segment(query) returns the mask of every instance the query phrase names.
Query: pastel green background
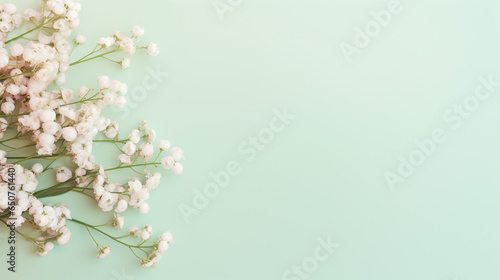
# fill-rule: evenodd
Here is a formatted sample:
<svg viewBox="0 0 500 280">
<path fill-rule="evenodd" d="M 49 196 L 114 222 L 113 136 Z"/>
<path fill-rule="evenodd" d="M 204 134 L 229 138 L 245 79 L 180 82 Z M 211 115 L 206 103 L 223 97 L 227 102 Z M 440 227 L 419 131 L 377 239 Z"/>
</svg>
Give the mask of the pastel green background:
<svg viewBox="0 0 500 280">
<path fill-rule="evenodd" d="M 128 84 L 132 92 L 140 86 L 149 69 L 158 68 L 170 74 L 141 101 L 135 96 L 130 114 L 109 113 L 122 122 L 122 135 L 146 118 L 160 136 L 185 149 L 184 173 L 180 176 L 165 174 L 163 182 L 150 199 L 151 211 L 146 216 L 127 210 L 126 226 L 151 223 L 156 234 L 169 229 L 176 240 L 157 268 L 143 269 L 126 249 L 100 238 L 104 243 L 112 245 L 112 252 L 106 259 L 98 260 L 92 242 L 83 228 L 70 223 L 73 236 L 69 244 L 55 249 L 45 258 L 33 256 L 26 242 L 18 250 L 19 273 L 7 273 L 5 263 L 0 270 L 0 279 L 101 279 L 106 280 L 193 279 L 282 279 L 285 272 L 314 254 L 318 238 L 330 237 L 341 246 L 310 275 L 308 279 L 374 280 L 437 280 L 500 280 L 500 180 L 498 169 L 500 158 L 500 88 L 455 131 L 443 119 L 443 113 L 475 91 L 479 76 L 490 76 L 500 80 L 500 22 L 498 1 L 401 1 L 404 10 L 348 64 L 339 46 L 342 41 L 352 45 L 356 27 L 364 27 L 372 18 L 369 12 L 384 9 L 389 1 L 288 0 L 254 1 L 243 0 L 220 21 L 212 1 L 136 0 L 86 0 L 82 4 L 80 31 L 88 35 L 88 51 L 99 37 L 140 24 L 146 28 L 145 42 L 155 40 L 161 45 L 161 53 L 156 59 L 140 54 L 132 57 L 132 68 L 122 71 L 104 62 L 74 67 L 68 75 L 68 86 L 77 89 L 80 84 L 94 85 L 97 75 L 107 74 Z M 395 172 L 401 155 L 407 157 L 415 147 L 414 140 L 428 137 L 435 128 L 444 128 L 448 137 L 414 174 L 392 192 L 384 178 L 385 171 Z M 178 205 L 191 203 L 194 188 L 200 190 L 211 181 L 209 172 L 222 170 L 231 159 L 241 163 L 242 172 L 188 224 L 182 218 Z M 239 144 L 269 125 L 274 110 L 285 107 L 297 117 L 248 163 L 238 151 Z M 109 213 L 103 215 L 91 200 L 74 194 L 56 198 L 70 207 L 74 216 L 96 224 L 109 218 Z M 22 8 L 39 2 L 32 0 L 15 0 Z"/>
</svg>

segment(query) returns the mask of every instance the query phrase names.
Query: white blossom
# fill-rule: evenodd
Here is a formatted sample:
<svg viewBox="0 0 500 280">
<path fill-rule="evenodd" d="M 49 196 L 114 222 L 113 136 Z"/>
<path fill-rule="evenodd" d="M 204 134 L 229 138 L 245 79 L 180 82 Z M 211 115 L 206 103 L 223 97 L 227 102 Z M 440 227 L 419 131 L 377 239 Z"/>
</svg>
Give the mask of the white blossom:
<svg viewBox="0 0 500 280">
<path fill-rule="evenodd" d="M 136 129 L 135 129 L 131 131 L 129 135 L 129 138 L 128 138 L 132 143 L 137 144 L 140 140 L 140 131 Z"/>
<path fill-rule="evenodd" d="M 159 53 L 159 48 L 158 44 L 154 42 L 150 42 L 147 47 L 147 53 L 151 56 L 157 56 Z"/>
<path fill-rule="evenodd" d="M 170 142 L 167 140 L 159 140 L 157 144 L 158 148 L 160 148 L 162 150 L 168 150 L 170 147 Z"/>
<path fill-rule="evenodd" d="M 107 246 L 107 247 L 99 249 L 98 256 L 99 259 L 101 259 L 107 256 L 111 251 L 111 250 L 110 246 Z"/>
<path fill-rule="evenodd" d="M 183 167 L 180 163 L 176 162 L 173 166 L 172 168 L 172 172 L 175 174 L 181 174 L 183 171 Z"/>
<path fill-rule="evenodd" d="M 57 182 L 64 182 L 68 180 L 72 177 L 72 173 L 70 169 L 66 167 L 60 167 L 62 168 L 58 168 L 56 172 L 56 178 Z"/>
<path fill-rule="evenodd" d="M 135 26 L 134 26 L 131 32 L 133 36 L 137 38 L 141 38 L 144 34 L 144 32 L 145 32 L 143 27 L 138 25 L 137 25 Z"/>
<path fill-rule="evenodd" d="M 114 214 L 114 218 L 112 222 L 112 225 L 117 229 L 122 229 L 124 224 L 124 217 L 117 214 Z"/>
<path fill-rule="evenodd" d="M 131 60 L 129 58 L 125 57 L 125 59 L 124 57 L 120 64 L 121 68 L 121 69 L 125 69 L 129 68 L 131 64 Z"/>
<path fill-rule="evenodd" d="M 84 44 L 86 41 L 86 36 L 84 34 L 80 33 L 76 35 L 74 40 L 75 40 L 76 45 L 77 44 Z"/>
</svg>

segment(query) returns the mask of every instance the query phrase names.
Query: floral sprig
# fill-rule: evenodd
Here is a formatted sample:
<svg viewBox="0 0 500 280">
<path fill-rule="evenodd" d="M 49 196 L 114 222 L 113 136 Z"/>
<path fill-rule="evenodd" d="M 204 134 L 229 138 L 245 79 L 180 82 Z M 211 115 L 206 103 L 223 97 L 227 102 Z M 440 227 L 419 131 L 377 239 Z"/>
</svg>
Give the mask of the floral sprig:
<svg viewBox="0 0 500 280">
<path fill-rule="evenodd" d="M 121 231 L 124 225 L 124 213 L 130 206 L 145 214 L 151 209 L 147 201 L 152 191 L 160 185 L 161 173 L 155 170 L 160 167 L 175 174 L 181 174 L 184 168 L 180 162 L 185 157 L 181 148 L 171 146 L 169 140 L 157 140 L 156 133 L 145 120 L 124 139 L 119 139 L 119 123 L 106 117 L 103 113 L 110 105 L 122 109 L 126 104 L 127 84 L 104 75 L 97 77 L 97 87 L 82 86 L 75 92 L 65 86 L 67 72 L 77 65 L 99 59 L 117 64 L 122 70 L 130 67 L 130 57 L 139 50 L 145 50 L 149 56 L 158 56 L 159 46 L 154 41 L 142 46 L 138 43 L 144 34 L 144 27 L 134 25 L 129 37 L 119 30 L 110 36 L 100 38 L 90 53 L 70 62 L 70 57 L 74 49 L 85 44 L 87 40 L 84 34 L 80 33 L 70 39 L 72 31 L 80 26 L 78 15 L 82 5 L 72 0 L 42 0 L 41 10 L 28 9 L 19 15 L 14 4 L 0 4 L 0 204 L 0 219 L 6 226 L 14 226 L 17 233 L 33 244 L 35 253 L 43 257 L 54 248 L 54 244 L 65 245 L 71 240 L 71 231 L 67 225 L 68 221 L 84 227 L 96 245 L 98 258 L 105 258 L 111 251 L 110 245 L 104 246 L 96 241 L 93 234 L 98 233 L 119 244 L 128 247 L 143 267 L 156 266 L 162 255 L 173 242 L 172 235 L 168 232 L 161 234 L 156 242 L 151 240 L 152 226 L 146 225 L 140 229 L 134 226 L 121 236 L 115 236 L 100 227 L 108 226 Z M 95 204 L 104 212 L 114 212 L 108 223 L 101 225 L 94 225 L 73 218 L 68 207 L 63 204 L 44 204 L 39 199 L 52 198 L 70 192 L 75 192 L 95 200 Z M 105 167 L 97 162 L 93 152 L 94 145 L 113 145 L 119 153 L 116 166 Z M 40 189 L 37 177 L 47 173 L 54 177 L 55 185 Z M 131 175 L 126 180 L 114 181 L 109 174 L 116 170 L 129 170 Z M 9 35 L 22 25 L 29 26 L 27 31 Z M 32 232 L 26 233 L 24 229 L 27 224 Z M 113 58 L 122 53 L 122 59 Z M 136 239 L 136 243 L 124 240 Z M 15 180 L 11 177 L 14 170 Z"/>
</svg>

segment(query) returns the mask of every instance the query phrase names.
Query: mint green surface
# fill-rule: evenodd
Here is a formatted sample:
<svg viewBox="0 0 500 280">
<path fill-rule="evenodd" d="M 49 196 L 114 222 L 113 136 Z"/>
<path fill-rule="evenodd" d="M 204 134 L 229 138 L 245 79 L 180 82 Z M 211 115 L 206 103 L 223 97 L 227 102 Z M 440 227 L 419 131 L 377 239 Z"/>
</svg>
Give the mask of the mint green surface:
<svg viewBox="0 0 500 280">
<path fill-rule="evenodd" d="M 71 223 L 72 239 L 68 245 L 56 248 L 43 258 L 32 254 L 27 242 L 22 243 L 18 251 L 19 266 L 17 274 L 7 273 L 5 264 L 0 267 L 0 279 L 144 280 L 148 279 L 211 280 L 331 279 L 348 280 L 500 280 L 500 180 L 498 169 L 500 161 L 500 86 L 456 129 L 442 115 L 475 92 L 480 76 L 500 81 L 500 22 L 498 1 L 401 1 L 402 11 L 348 63 L 340 47 L 342 41 L 352 45 L 356 27 L 362 28 L 373 19 L 370 12 L 385 9 L 390 1 L 284 1 L 229 1 L 235 6 L 220 19 L 211 1 L 108 0 L 104 1 L 88 0 L 82 3 L 80 31 L 88 35 L 88 51 L 99 37 L 140 24 L 146 28 L 145 40 L 156 40 L 162 51 L 156 59 L 140 54 L 133 57 L 131 69 L 122 71 L 104 62 L 74 67 L 67 76 L 68 86 L 77 89 L 81 84 L 94 85 L 97 75 L 107 74 L 128 84 L 131 90 L 130 114 L 109 112 L 121 122 L 123 136 L 144 118 L 156 129 L 160 139 L 165 138 L 185 150 L 184 173 L 180 176 L 164 174 L 162 185 L 152 193 L 150 214 L 144 216 L 133 210 L 126 211 L 126 226 L 152 223 L 155 235 L 170 229 L 175 241 L 158 266 L 152 269 L 141 268 L 128 250 L 101 237 L 102 243 L 112 245 L 112 253 L 100 261 L 94 246 L 85 229 Z M 435 129 L 442 129 L 447 137 L 411 176 L 391 190 L 385 179 L 385 172 L 396 172 L 402 156 L 407 159 L 416 148 L 415 140 L 429 138 Z M 209 173 L 223 171 L 232 160 L 239 163 L 239 174 L 231 177 L 228 185 L 187 223 L 178 209 L 181 204 L 191 206 L 196 193 L 213 181 Z M 285 108 L 296 117 L 251 159 L 237 147 L 269 126 L 275 115 L 273 111 Z M 109 219 L 109 213 L 102 214 L 93 201 L 75 193 L 56 198 L 69 206 L 74 217 L 96 224 Z M 300 277 L 287 272 L 295 265 L 312 265 L 317 247 L 328 237 L 340 246 L 327 258 Z M 132 94 L 157 67 L 161 71 L 170 73 L 144 98 Z M 115 163 L 115 158 L 99 156 L 109 166 Z M 33 5 L 34 0 L 15 0 L 22 6 Z M 4 256 L 6 245 L 3 239 L 0 250 Z M 107 151 L 104 145 L 96 150 Z"/>
</svg>

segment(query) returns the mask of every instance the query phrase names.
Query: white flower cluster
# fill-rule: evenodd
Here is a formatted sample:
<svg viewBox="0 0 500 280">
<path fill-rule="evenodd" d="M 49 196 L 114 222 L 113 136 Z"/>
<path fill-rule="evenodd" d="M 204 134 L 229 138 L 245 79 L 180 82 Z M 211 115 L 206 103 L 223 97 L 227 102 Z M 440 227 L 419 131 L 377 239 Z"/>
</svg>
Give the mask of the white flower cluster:
<svg viewBox="0 0 500 280">
<path fill-rule="evenodd" d="M 8 197 L 9 191 L 15 198 L 15 209 L 12 213 L 12 218 L 16 218 L 16 227 L 20 227 L 26 220 L 21 214 L 26 211 L 39 202 L 32 194 L 36 189 L 38 185 L 38 181 L 36 178 L 34 173 L 28 169 L 26 169 L 20 165 L 2 165 L 0 172 L 0 213 L 10 208 Z M 8 171 L 10 167 L 16 170 L 15 174 L 16 174 L 15 178 L 11 177 Z M 9 187 L 9 182 L 15 182 L 13 189 Z"/>
<path fill-rule="evenodd" d="M 101 259 L 107 256 L 111 251 L 111 247 L 109 245 L 103 248 L 99 248 L 98 257 L 99 258 Z"/>
<path fill-rule="evenodd" d="M 160 53 L 159 47 L 157 43 L 152 41 L 145 47 L 137 45 L 138 40 L 144 35 L 144 28 L 141 26 L 135 25 L 131 31 L 131 36 L 126 36 L 122 31 L 116 31 L 113 36 L 103 37 L 99 38 L 98 43 L 98 47 L 103 50 L 109 51 L 112 47 L 114 49 L 109 52 L 123 51 L 127 54 L 134 54 L 137 49 L 146 49 L 149 56 L 156 56 Z M 122 69 L 130 68 L 130 58 L 125 57 L 120 61 L 114 61 L 119 64 Z M 85 42 L 85 38 L 79 34 L 75 39 L 76 44 L 82 44 Z"/>
<path fill-rule="evenodd" d="M 22 226 L 26 219 L 23 213 L 27 212 L 32 217 L 30 220 L 35 228 L 42 234 L 37 240 L 37 248 L 34 252 L 44 257 L 53 247 L 53 244 L 49 244 L 50 240 L 54 240 L 60 245 L 64 245 L 68 243 L 71 237 L 70 231 L 66 226 L 66 219 L 71 219 L 70 209 L 63 205 L 54 206 L 50 204 L 45 205 L 35 197 L 34 193 L 38 185 L 38 181 L 36 176 L 39 165 L 35 164 L 32 170 L 27 169 L 20 165 L 4 165 L 0 171 L 0 213 L 8 209 L 11 210 L 8 199 L 8 193 L 15 198 L 15 205 L 10 217 L 14 219 L 16 228 Z M 15 178 L 11 177 L 9 170 L 11 168 L 15 168 Z M 15 182 L 14 189 L 9 188 L 9 182 Z"/>
<path fill-rule="evenodd" d="M 132 28 L 130 37 L 119 30 L 107 37 L 100 38 L 92 52 L 70 63 L 71 50 L 87 42 L 85 35 L 80 33 L 70 39 L 73 30 L 80 26 L 79 13 L 81 5 L 73 0 L 42 0 L 42 10 L 28 9 L 17 15 L 16 5 L 0 3 L 0 221 L 6 223 L 6 218 L 13 218 L 16 229 L 29 223 L 39 236 L 26 238 L 35 244 L 35 253 L 44 257 L 56 244 L 63 245 L 70 241 L 71 233 L 66 224 L 67 220 L 91 230 L 102 233 L 97 227 L 71 217 L 70 211 L 64 204 L 44 204 L 38 199 L 61 195 L 71 191 L 95 198 L 100 209 L 105 212 L 114 211 L 112 220 L 108 224 L 118 230 L 123 228 L 125 220 L 121 214 L 130 206 L 145 214 L 151 209 L 147 201 L 151 191 L 160 185 L 161 172 L 149 170 L 160 166 L 175 174 L 181 174 L 184 168 L 180 162 L 184 157 L 183 149 L 172 147 L 168 140 L 156 140 L 156 132 L 144 121 L 135 129 L 130 132 L 128 138 L 119 140 L 119 123 L 105 116 L 105 109 L 111 106 L 122 108 L 126 105 L 127 84 L 104 75 L 97 77 L 97 87 L 82 86 L 76 91 L 65 87 L 67 72 L 78 64 L 102 58 L 117 63 L 122 70 L 130 67 L 130 60 L 127 56 L 114 61 L 113 55 L 121 53 L 131 55 L 142 49 L 150 56 L 157 56 L 159 52 L 158 44 L 151 42 L 143 46 L 137 44 L 145 32 L 143 27 L 137 25 Z M 135 236 L 141 239 L 141 245 L 131 245 L 121 242 L 132 250 L 138 249 L 147 255 L 139 260 L 143 267 L 155 266 L 172 241 L 172 236 L 167 232 L 161 235 L 156 243 L 149 240 L 152 232 L 151 225 L 146 225 L 142 230 L 131 228 L 127 237 Z M 104 145 L 114 145 L 119 152 L 117 166 L 106 168 L 97 162 L 92 150 L 97 143 Z M 48 173 L 53 175 L 55 185 L 40 189 L 37 176 Z M 127 169 L 134 172 L 134 176 L 114 180 L 111 171 Z M 99 258 L 103 258 L 111 252 L 111 246 L 102 246 L 96 243 Z M 10 32 L 22 25 L 29 25 L 26 32 Z M 107 236 L 116 240 L 122 237 Z"/>
<path fill-rule="evenodd" d="M 18 27 L 22 24 L 23 20 L 22 16 L 18 14 L 15 14 L 17 10 L 16 6 L 10 3 L 0 4 L 0 41 L 5 42 L 6 38 L 8 32 L 12 31 L 14 28 Z M 6 58 L 2 56 L 7 54 L 3 52 L 1 57 L 0 55 L 0 62 Z M 7 60 L 8 62 L 8 55 Z"/>
<path fill-rule="evenodd" d="M 160 260 L 162 256 L 168 249 L 170 244 L 173 244 L 173 238 L 170 232 L 165 232 L 159 236 L 157 241 L 154 246 L 154 250 L 153 250 L 148 254 L 147 258 L 143 258 L 141 261 L 141 266 L 146 267 L 156 266 Z M 143 242 L 149 241 L 152 231 L 151 225 L 143 225 L 145 226 L 141 229 L 135 226 L 130 227 L 128 230 L 129 233 L 135 237 L 139 237 Z"/>
<path fill-rule="evenodd" d="M 128 89 L 126 85 L 116 80 L 111 80 L 106 76 L 99 76 L 98 81 L 100 89 L 95 90 L 82 86 L 78 92 L 82 99 L 87 95 L 92 94 L 92 100 L 85 103 L 78 108 L 76 104 L 70 104 L 73 92 L 67 89 L 50 92 L 43 92 L 43 96 L 37 95 L 30 95 L 30 101 L 28 105 L 31 110 L 28 114 L 19 117 L 18 130 L 23 133 L 29 132 L 33 135 L 32 139 L 36 142 L 38 154 L 43 155 L 50 155 L 57 151 L 55 143 L 62 138 L 72 144 L 67 149 L 73 156 L 73 162 L 80 167 L 89 170 L 94 169 L 93 157 L 91 156 L 92 148 L 92 142 L 99 132 L 103 132 L 109 138 L 115 137 L 118 132 L 118 123 L 101 115 L 102 110 L 111 105 L 123 106 L 126 102 L 124 95 Z"/>
<path fill-rule="evenodd" d="M 38 238 L 39 243 L 45 244 L 43 247 L 39 246 L 36 253 L 43 256 L 49 251 L 45 247 L 49 240 L 55 239 L 58 245 L 65 245 L 71 240 L 71 232 L 65 225 L 66 218 L 71 220 L 70 211 L 66 206 L 62 205 L 54 206 L 49 204 L 44 207 L 42 203 L 38 201 L 38 203 L 33 204 L 29 211 L 29 212 L 33 217 L 33 221 L 39 232 L 43 233 L 43 237 Z"/>
<path fill-rule="evenodd" d="M 140 210 L 140 212 L 144 214 L 148 212 L 150 208 L 146 201 L 150 196 L 150 192 L 159 185 L 161 176 L 159 172 L 150 173 L 146 168 L 144 181 L 137 177 L 132 177 L 125 185 L 110 182 L 107 173 L 101 169 L 99 173 L 95 178 L 93 182 L 94 195 L 100 208 L 105 212 L 110 211 L 114 208 L 116 213 L 123 213 L 129 205 Z M 127 140 L 120 150 L 124 153 L 117 156 L 120 163 L 119 168 L 133 166 L 138 160 L 150 165 L 159 164 L 156 162 L 149 162 L 155 153 L 155 145 L 153 145 L 156 138 L 156 131 L 150 127 L 144 120 L 138 128 L 131 131 Z M 178 162 L 184 158 L 182 149 L 176 147 L 170 148 L 170 142 L 167 140 L 158 140 L 157 145 L 159 150 L 156 159 L 164 152 L 169 153 L 161 161 L 161 165 L 167 170 L 171 169 L 174 174 L 180 174 L 183 169 L 182 165 Z"/>
</svg>

